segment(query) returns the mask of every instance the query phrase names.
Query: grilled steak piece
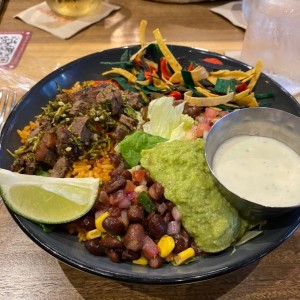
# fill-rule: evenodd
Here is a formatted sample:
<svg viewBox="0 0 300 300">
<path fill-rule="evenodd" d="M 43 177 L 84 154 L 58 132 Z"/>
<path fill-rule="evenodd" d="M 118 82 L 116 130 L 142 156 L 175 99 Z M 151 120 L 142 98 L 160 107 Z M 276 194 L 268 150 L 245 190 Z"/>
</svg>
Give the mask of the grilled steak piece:
<svg viewBox="0 0 300 300">
<path fill-rule="evenodd" d="M 56 150 L 59 157 L 63 156 L 67 156 L 71 161 L 75 161 L 81 153 L 79 146 L 79 144 L 75 142 L 76 140 L 75 136 L 64 126 L 59 126 L 56 131 L 57 142 L 56 145 Z"/>
<path fill-rule="evenodd" d="M 126 90 L 127 91 L 123 91 L 123 93 L 124 97 L 128 104 L 136 110 L 140 110 L 143 107 L 141 95 L 132 91 Z"/>
<path fill-rule="evenodd" d="M 78 136 L 80 140 L 84 143 L 87 143 L 90 139 L 92 135 L 92 133 L 87 127 L 87 123 L 89 119 L 87 116 L 82 116 L 84 117 L 75 117 L 70 127 L 70 131 L 74 134 Z"/>
<path fill-rule="evenodd" d="M 32 175 L 35 173 L 37 165 L 36 158 L 34 153 L 26 153 L 16 159 L 13 163 L 11 167 L 11 171 L 16 172 L 23 173 L 27 174 Z"/>
<path fill-rule="evenodd" d="M 121 114 L 119 120 L 119 122 L 126 126 L 131 130 L 135 129 L 135 128 L 137 124 L 137 120 L 134 119 L 129 117 L 124 114 Z"/>
<path fill-rule="evenodd" d="M 55 164 L 52 170 L 49 171 L 52 178 L 53 177 L 61 178 L 65 177 L 65 176 L 71 165 L 71 163 L 68 158 L 63 156 L 64 157 L 60 157 Z"/>
<path fill-rule="evenodd" d="M 112 137 L 117 141 L 119 142 L 120 141 L 124 139 L 126 135 L 127 135 L 132 131 L 129 128 L 122 124 L 119 124 L 112 133 Z"/>
<path fill-rule="evenodd" d="M 116 116 L 120 114 L 123 110 L 123 104 L 121 91 L 114 85 L 112 84 L 108 84 L 105 86 L 103 85 L 96 98 L 96 102 L 99 103 L 107 103 L 112 116 Z"/>
</svg>

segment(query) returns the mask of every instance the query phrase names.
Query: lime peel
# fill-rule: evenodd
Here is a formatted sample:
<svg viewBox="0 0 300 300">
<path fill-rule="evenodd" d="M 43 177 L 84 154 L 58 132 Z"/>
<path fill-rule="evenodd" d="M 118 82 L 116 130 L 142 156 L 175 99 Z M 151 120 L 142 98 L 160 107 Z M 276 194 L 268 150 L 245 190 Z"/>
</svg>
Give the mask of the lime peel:
<svg viewBox="0 0 300 300">
<path fill-rule="evenodd" d="M 96 178 L 55 178 L 21 174 L 12 172 L 4 169 L 0 169 L 0 192 L 4 201 L 12 211 L 32 221 L 47 224 L 56 224 L 69 222 L 77 219 L 86 214 L 93 206 L 97 198 L 100 180 Z"/>
</svg>

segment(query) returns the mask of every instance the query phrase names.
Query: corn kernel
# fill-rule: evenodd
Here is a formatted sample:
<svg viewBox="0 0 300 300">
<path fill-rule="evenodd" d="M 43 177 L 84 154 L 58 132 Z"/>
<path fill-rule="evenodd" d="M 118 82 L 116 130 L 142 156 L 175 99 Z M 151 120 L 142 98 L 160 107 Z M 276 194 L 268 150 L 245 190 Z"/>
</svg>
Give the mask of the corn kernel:
<svg viewBox="0 0 300 300">
<path fill-rule="evenodd" d="M 106 212 L 104 213 L 98 217 L 95 221 L 95 225 L 97 230 L 101 232 L 106 232 L 102 225 L 104 220 L 105 219 L 110 215 L 108 214 L 110 213 Z"/>
<path fill-rule="evenodd" d="M 89 240 L 97 238 L 101 236 L 101 232 L 97 229 L 95 229 L 88 231 L 86 234 L 86 239 Z"/>
<path fill-rule="evenodd" d="M 195 250 L 191 247 L 188 248 L 178 254 L 174 256 L 173 261 L 173 265 L 178 266 L 182 264 L 188 260 L 194 257 L 195 255 Z"/>
<path fill-rule="evenodd" d="M 144 266 L 148 264 L 148 262 L 146 258 L 142 255 L 139 259 L 135 260 L 132 261 L 132 263 L 140 265 L 144 265 Z"/>
<path fill-rule="evenodd" d="M 160 256 L 164 258 L 168 256 L 173 250 L 175 246 L 175 242 L 172 236 L 165 235 L 159 240 L 158 244 L 157 244 L 160 250 Z"/>
</svg>

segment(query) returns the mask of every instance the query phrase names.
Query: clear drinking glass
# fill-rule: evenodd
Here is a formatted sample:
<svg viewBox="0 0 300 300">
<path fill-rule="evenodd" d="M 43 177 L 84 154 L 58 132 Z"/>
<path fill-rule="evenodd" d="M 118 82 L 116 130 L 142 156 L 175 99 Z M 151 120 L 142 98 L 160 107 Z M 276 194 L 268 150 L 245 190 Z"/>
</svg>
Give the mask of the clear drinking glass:
<svg viewBox="0 0 300 300">
<path fill-rule="evenodd" d="M 300 61 L 300 35 L 299 31 L 300 25 L 300 0 L 243 0 L 249 3 L 244 3 L 244 5 L 251 5 L 251 11 L 247 6 L 248 12 L 247 18 L 248 24 L 244 39 L 241 57 L 242 60 L 251 65 L 254 65 L 258 59 L 262 60 L 264 67 L 264 71 L 274 75 L 278 75 L 300 83 L 300 69 L 299 65 Z"/>
<path fill-rule="evenodd" d="M 101 6 L 101 0 L 46 0 L 47 3 L 50 8 L 56 13 L 63 16 L 70 17 L 80 17 L 85 15 L 90 14 L 99 10 Z"/>
</svg>

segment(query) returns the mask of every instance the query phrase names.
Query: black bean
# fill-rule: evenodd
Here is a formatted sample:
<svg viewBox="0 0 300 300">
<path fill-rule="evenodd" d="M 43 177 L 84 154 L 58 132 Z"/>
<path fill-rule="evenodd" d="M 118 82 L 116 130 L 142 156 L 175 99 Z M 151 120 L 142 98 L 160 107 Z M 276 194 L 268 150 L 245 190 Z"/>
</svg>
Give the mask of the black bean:
<svg viewBox="0 0 300 300">
<path fill-rule="evenodd" d="M 99 201 L 95 204 L 94 209 L 96 211 L 104 212 L 108 210 L 109 206 L 109 204 L 104 203 L 100 201 Z"/>
<path fill-rule="evenodd" d="M 150 187 L 148 191 L 149 196 L 153 199 L 153 200 L 158 201 L 162 199 L 164 195 L 164 190 L 163 186 L 159 183 L 153 183 Z"/>
<path fill-rule="evenodd" d="M 130 223 L 141 223 L 143 221 L 144 217 L 144 212 L 143 208 L 140 205 L 134 204 L 128 208 L 128 219 Z"/>
<path fill-rule="evenodd" d="M 115 263 L 119 263 L 121 261 L 121 257 L 120 252 L 119 254 L 116 250 L 112 249 L 107 249 L 106 252 L 107 257 L 110 258 L 111 261 Z"/>
<path fill-rule="evenodd" d="M 198 106 L 191 106 L 187 104 L 185 104 L 183 113 L 186 114 L 195 119 L 195 118 L 201 114 L 202 110 L 202 108 Z"/>
<path fill-rule="evenodd" d="M 105 204 L 109 204 L 109 197 L 106 192 L 107 191 L 101 190 L 99 193 L 98 200 L 99 198 L 99 201 Z"/>
<path fill-rule="evenodd" d="M 144 240 L 145 234 L 144 229 L 142 225 L 137 223 L 138 224 L 130 224 L 128 228 L 126 233 L 123 238 L 123 243 L 126 248 L 133 251 L 137 251 L 141 250 L 144 244 Z"/>
<path fill-rule="evenodd" d="M 128 260 L 130 261 L 139 259 L 141 256 L 141 252 L 139 251 L 134 251 L 129 249 L 125 249 L 122 253 L 122 259 L 124 260 Z"/>
<path fill-rule="evenodd" d="M 110 216 L 115 217 L 120 217 L 121 215 L 121 213 L 122 209 L 120 207 L 116 206 L 111 206 L 108 211 Z"/>
<path fill-rule="evenodd" d="M 168 200 L 166 200 L 165 203 L 167 207 L 167 210 L 170 212 L 172 212 L 172 210 L 174 207 L 175 206 L 174 203 Z"/>
<path fill-rule="evenodd" d="M 105 192 L 106 190 L 107 194 L 110 194 L 122 189 L 125 188 L 127 182 L 125 178 L 123 177 L 115 177 L 108 181 L 105 185 Z"/>
<path fill-rule="evenodd" d="M 132 173 L 131 175 L 130 171 L 123 169 L 116 169 L 112 171 L 110 175 L 111 175 L 112 178 L 117 177 L 124 177 L 125 179 L 132 180 Z"/>
<path fill-rule="evenodd" d="M 155 237 L 153 238 L 159 239 L 164 235 L 167 233 L 167 224 L 164 219 L 160 214 L 154 214 L 148 221 L 148 228 L 150 236 Z"/>
<path fill-rule="evenodd" d="M 101 256 L 105 255 L 105 249 L 104 247 L 100 245 L 100 238 L 95 238 L 97 239 L 88 240 L 84 242 L 84 245 L 87 251 L 92 254 L 96 256 Z"/>
<path fill-rule="evenodd" d="M 164 260 L 161 256 L 157 255 L 156 257 L 148 260 L 149 266 L 154 269 L 160 268 L 163 265 L 164 261 Z"/>
<path fill-rule="evenodd" d="M 102 225 L 106 232 L 107 232 L 112 235 L 120 235 L 124 233 L 125 231 L 125 226 L 121 219 L 117 217 L 116 217 L 109 216 L 105 218 L 102 224 Z"/>
<path fill-rule="evenodd" d="M 189 248 L 190 244 L 190 239 L 188 235 L 186 235 L 186 232 L 181 230 L 181 232 L 177 234 L 173 235 L 174 240 L 175 244 L 175 246 L 173 250 L 174 254 L 175 252 L 176 254 L 181 252 L 188 248 Z"/>
<path fill-rule="evenodd" d="M 101 240 L 100 240 L 99 244 L 104 247 L 109 248 L 115 249 L 124 247 L 123 246 L 123 244 L 121 240 L 120 240 L 116 237 L 108 235 L 107 235 Z"/>
<path fill-rule="evenodd" d="M 80 227 L 81 227 L 88 231 L 95 229 L 95 217 L 94 213 L 92 214 L 88 214 L 83 217 L 80 221 Z"/>
</svg>

